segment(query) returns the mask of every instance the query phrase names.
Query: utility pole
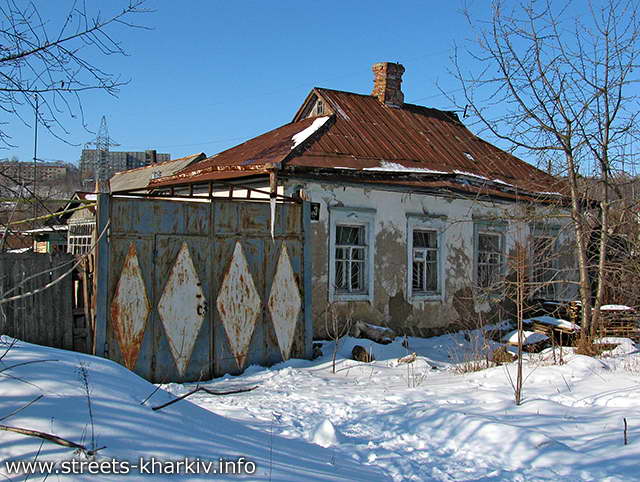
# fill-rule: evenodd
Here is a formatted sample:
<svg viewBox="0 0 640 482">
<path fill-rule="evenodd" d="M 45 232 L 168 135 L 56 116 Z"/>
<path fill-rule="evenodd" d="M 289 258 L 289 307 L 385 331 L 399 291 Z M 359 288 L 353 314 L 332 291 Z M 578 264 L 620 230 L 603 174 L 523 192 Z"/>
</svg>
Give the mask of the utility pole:
<svg viewBox="0 0 640 482">
<path fill-rule="evenodd" d="M 35 197 L 37 197 L 37 186 L 36 182 L 37 176 L 37 154 L 38 132 L 39 101 L 38 94 L 35 94 L 35 110 L 34 133 L 34 143 L 33 166 L 33 193 L 34 199 L 32 200 L 33 204 L 33 217 L 37 219 L 37 203 Z"/>
</svg>

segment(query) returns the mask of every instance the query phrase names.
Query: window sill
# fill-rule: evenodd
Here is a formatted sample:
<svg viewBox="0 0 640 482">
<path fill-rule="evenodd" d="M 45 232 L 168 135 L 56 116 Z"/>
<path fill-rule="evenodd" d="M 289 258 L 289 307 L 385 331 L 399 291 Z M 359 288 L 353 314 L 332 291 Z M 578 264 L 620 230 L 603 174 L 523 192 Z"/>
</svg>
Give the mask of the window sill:
<svg viewBox="0 0 640 482">
<path fill-rule="evenodd" d="M 332 301 L 340 302 L 341 301 L 372 301 L 371 295 L 367 293 L 362 294 L 352 293 L 337 293 L 333 292 L 332 295 Z"/>
<path fill-rule="evenodd" d="M 442 294 L 438 293 L 420 293 L 418 294 L 412 294 L 410 297 L 410 301 L 423 302 L 442 302 L 443 298 Z"/>
</svg>

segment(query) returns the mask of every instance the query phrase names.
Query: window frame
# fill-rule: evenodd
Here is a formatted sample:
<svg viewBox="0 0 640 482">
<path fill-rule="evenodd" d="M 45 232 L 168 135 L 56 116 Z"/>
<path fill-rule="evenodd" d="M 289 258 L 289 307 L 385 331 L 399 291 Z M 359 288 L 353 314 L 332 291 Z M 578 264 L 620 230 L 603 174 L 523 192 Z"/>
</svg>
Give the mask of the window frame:
<svg viewBox="0 0 640 482">
<path fill-rule="evenodd" d="M 95 222 L 86 220 L 88 221 L 81 221 L 68 224 L 67 245 L 67 252 L 76 255 L 82 255 L 89 252 L 94 240 L 95 228 Z M 87 228 L 84 230 L 89 231 L 89 234 L 79 234 L 73 231 L 77 228 Z"/>
<path fill-rule="evenodd" d="M 551 265 L 548 269 L 552 270 L 551 281 L 555 278 L 555 274 L 559 269 L 559 248 L 558 239 L 560 231 L 560 226 L 555 225 L 539 224 L 537 223 L 530 226 L 530 250 L 529 255 L 531 262 L 529 263 L 530 267 L 530 278 L 532 282 L 538 282 L 534 279 L 536 274 L 535 251 L 535 242 L 536 238 L 550 238 L 552 242 L 551 248 L 552 252 L 551 261 Z M 551 283 L 536 289 L 534 293 L 534 297 L 540 297 L 552 300 L 558 300 L 559 288 L 556 283 Z M 548 292 L 549 288 L 551 291 L 550 295 Z"/>
<path fill-rule="evenodd" d="M 446 216 L 407 214 L 407 247 L 406 258 L 407 262 L 406 269 L 406 290 L 409 300 L 418 301 L 440 301 L 444 299 L 445 293 L 444 266 L 444 260 L 446 256 L 446 249 L 444 236 L 444 232 L 446 225 Z M 437 266 L 436 270 L 437 280 L 437 291 L 414 291 L 413 284 L 413 266 L 414 258 L 413 235 L 414 231 L 430 231 L 436 233 L 437 249 Z"/>
<path fill-rule="evenodd" d="M 373 302 L 374 286 L 373 282 L 374 268 L 373 263 L 375 250 L 374 239 L 374 232 L 376 211 L 373 209 L 363 208 L 329 207 L 330 212 L 328 271 L 328 289 L 329 301 L 366 301 Z M 360 292 L 347 292 L 338 290 L 335 283 L 336 277 L 336 242 L 337 226 L 363 227 L 364 231 L 364 246 L 365 250 L 363 275 L 364 289 Z"/>
<path fill-rule="evenodd" d="M 479 290 L 493 290 L 494 283 L 488 286 L 480 286 L 479 281 L 479 275 L 480 261 L 479 259 L 480 235 L 491 235 L 499 237 L 500 249 L 500 261 L 498 271 L 498 276 L 503 279 L 505 275 L 506 259 L 506 232 L 508 224 L 506 222 L 494 221 L 474 221 L 474 240 L 473 251 L 474 249 L 473 277 L 474 287 Z"/>
</svg>

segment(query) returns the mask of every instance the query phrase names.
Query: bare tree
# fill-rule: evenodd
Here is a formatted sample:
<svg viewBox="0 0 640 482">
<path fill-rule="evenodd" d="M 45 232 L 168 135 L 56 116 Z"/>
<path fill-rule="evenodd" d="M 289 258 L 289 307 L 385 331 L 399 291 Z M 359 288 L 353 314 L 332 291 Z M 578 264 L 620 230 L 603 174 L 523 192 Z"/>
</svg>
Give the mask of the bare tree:
<svg viewBox="0 0 640 482">
<path fill-rule="evenodd" d="M 66 127 L 71 118 L 79 117 L 84 122 L 82 99 L 88 91 L 99 90 L 114 96 L 127 81 L 118 74 L 109 73 L 102 65 L 108 56 L 127 55 L 122 45 L 117 39 L 126 28 L 146 28 L 134 23 L 135 16 L 149 11 L 143 7 L 145 0 L 122 0 L 118 2 L 89 2 L 78 0 L 65 0 L 54 5 L 47 5 L 15 0 L 0 0 L 0 110 L 5 114 L 0 123 L 0 149 L 12 147 L 9 125 L 16 120 L 48 130 L 54 136 L 64 142 L 68 131 Z M 36 156 L 34 151 L 34 167 L 16 175 L 7 168 L 0 168 L 0 191 L 5 202 L 0 209 L 11 209 L 11 215 L 0 212 L 3 236 L 2 249 L 7 247 L 4 240 L 17 229 L 39 227 L 42 223 L 42 214 L 51 216 L 59 203 L 51 203 L 47 199 L 64 199 L 67 192 L 60 192 L 61 182 L 51 187 L 44 179 L 39 180 L 35 170 Z M 22 219 L 33 217 L 35 221 L 24 225 Z M 21 224 L 12 226 L 18 220 Z"/>
<path fill-rule="evenodd" d="M 60 14 L 55 18 L 44 18 L 41 14 L 42 7 L 33 2 L 25 2 L 14 0 L 4 0 L 0 5 L 0 109 L 11 117 L 19 119 L 28 124 L 38 103 L 38 122 L 58 137 L 67 133 L 61 118 L 63 114 L 74 116 L 79 112 L 82 116 L 80 96 L 85 91 L 102 90 L 114 96 L 125 81 L 120 76 L 109 73 L 99 65 L 98 60 L 111 55 L 124 55 L 125 51 L 114 35 L 118 26 L 143 28 L 133 23 L 132 16 L 148 11 L 142 7 L 145 0 L 128 0 L 124 6 L 116 7 L 110 2 L 99 4 L 110 11 L 106 15 L 97 10 L 91 12 L 84 1 L 66 2 L 67 8 L 56 3 L 55 10 Z M 0 142 L 10 146 L 10 136 L 4 128 L 9 122 L 0 123 Z"/>
<path fill-rule="evenodd" d="M 605 290 L 610 213 L 613 201 L 610 194 L 612 177 L 633 160 L 629 148 L 634 137 L 637 118 L 636 96 L 629 92 L 638 55 L 640 31 L 636 1 L 630 0 L 593 0 L 583 16 L 572 16 L 566 2 L 528 0 L 510 8 L 501 0 L 492 3 L 492 16 L 485 25 L 468 14 L 469 21 L 477 36 L 467 53 L 482 63 L 484 70 L 479 73 L 465 73 L 459 56 L 455 54 L 455 74 L 462 84 L 465 104 L 481 125 L 494 136 L 508 142 L 515 150 L 528 152 L 545 161 L 549 170 L 567 179 L 565 183 L 549 187 L 549 191 L 563 190 L 570 200 L 570 212 L 575 232 L 583 333 L 588 336 L 594 335 Z M 600 178 L 605 186 L 603 199 L 597 205 L 581 187 L 581 178 L 586 175 Z M 597 256 L 590 256 L 589 244 L 594 228 L 599 232 Z"/>
<path fill-rule="evenodd" d="M 325 312 L 325 329 L 327 338 L 334 342 L 332 357 L 332 373 L 336 374 L 336 359 L 341 339 L 349 334 L 352 326 L 352 315 L 350 311 L 344 316 L 340 316 L 337 307 L 335 303 L 330 303 Z"/>
</svg>

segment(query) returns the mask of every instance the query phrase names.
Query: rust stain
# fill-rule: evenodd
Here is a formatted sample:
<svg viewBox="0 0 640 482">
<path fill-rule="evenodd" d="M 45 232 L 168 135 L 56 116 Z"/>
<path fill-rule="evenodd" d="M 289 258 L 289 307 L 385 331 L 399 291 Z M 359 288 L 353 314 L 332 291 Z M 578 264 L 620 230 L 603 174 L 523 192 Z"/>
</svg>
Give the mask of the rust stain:
<svg viewBox="0 0 640 482">
<path fill-rule="evenodd" d="M 258 292 L 255 286 L 241 243 L 236 241 L 234 251 L 220 288 L 216 302 L 222 323 L 225 330 L 231 351 L 238 364 L 238 368 L 242 369 L 246 360 L 247 353 L 255 327 L 257 318 L 261 311 L 262 303 Z"/>
<path fill-rule="evenodd" d="M 151 310 L 137 256 L 135 242 L 131 241 L 110 308 L 111 321 L 122 355 L 125 366 L 132 371 L 135 367 L 144 337 L 147 318 Z"/>
<path fill-rule="evenodd" d="M 268 306 L 282 356 L 285 361 L 290 357 L 292 345 L 299 314 L 302 306 L 302 300 L 285 243 L 283 243 L 278 261 L 275 275 L 272 281 L 271 293 L 268 302 Z"/>
<path fill-rule="evenodd" d="M 158 304 L 158 312 L 165 330 L 170 349 L 180 375 L 184 375 L 191 357 L 197 338 L 205 318 L 205 309 L 206 303 L 199 278 L 192 259 L 187 243 L 183 241 Z"/>
</svg>

